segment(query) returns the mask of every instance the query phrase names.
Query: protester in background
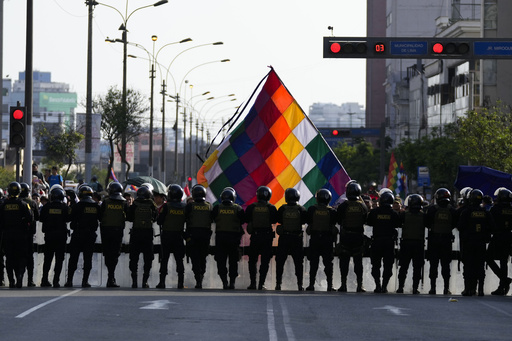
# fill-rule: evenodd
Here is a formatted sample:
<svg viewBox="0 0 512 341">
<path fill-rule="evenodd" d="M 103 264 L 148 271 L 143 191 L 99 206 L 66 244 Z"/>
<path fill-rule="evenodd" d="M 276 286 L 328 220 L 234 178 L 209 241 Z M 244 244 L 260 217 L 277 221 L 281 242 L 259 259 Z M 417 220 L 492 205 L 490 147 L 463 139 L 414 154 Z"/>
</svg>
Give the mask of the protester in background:
<svg viewBox="0 0 512 341">
<path fill-rule="evenodd" d="M 51 170 L 51 174 L 48 178 L 48 183 L 51 190 L 52 186 L 57 184 L 61 186 L 63 186 L 64 185 L 62 176 L 58 174 L 58 168 L 55 166 L 53 166 Z"/>
</svg>

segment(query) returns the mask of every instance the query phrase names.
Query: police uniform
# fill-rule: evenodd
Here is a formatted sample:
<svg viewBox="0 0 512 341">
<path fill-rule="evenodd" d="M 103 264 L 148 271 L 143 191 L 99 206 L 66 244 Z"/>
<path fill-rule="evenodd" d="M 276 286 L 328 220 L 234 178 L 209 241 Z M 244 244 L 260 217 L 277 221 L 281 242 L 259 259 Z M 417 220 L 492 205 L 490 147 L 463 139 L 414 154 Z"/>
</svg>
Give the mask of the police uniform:
<svg viewBox="0 0 512 341">
<path fill-rule="evenodd" d="M 9 282 L 9 287 L 13 288 L 16 287 L 21 288 L 27 260 L 27 239 L 31 234 L 31 230 L 32 214 L 27 204 L 21 200 L 15 197 L 8 197 L 0 206 L 0 226 L 6 259 L 6 269 Z"/>
<path fill-rule="evenodd" d="M 122 196 L 118 196 L 121 198 L 117 199 L 107 198 L 102 201 L 100 208 L 100 229 L 103 253 L 108 274 L 107 287 L 118 287 L 115 278 L 115 271 L 121 251 L 123 235 L 125 224 L 126 216 L 128 209 L 128 205 Z"/>
<path fill-rule="evenodd" d="M 156 219 L 156 205 L 152 199 L 137 198 L 129 208 L 127 216 L 128 221 L 133 222 L 133 226 L 130 232 L 130 240 L 129 245 L 130 249 L 129 264 L 129 268 L 131 272 L 132 282 L 132 288 L 137 288 L 137 279 L 138 261 L 141 252 L 144 260 L 142 284 L 142 288 L 149 288 L 147 282 L 149 278 L 152 262 L 154 258 L 153 245 L 154 230 L 153 229 L 153 223 Z"/>
<path fill-rule="evenodd" d="M 460 233 L 462 256 L 464 267 L 463 275 L 465 288 L 462 294 L 465 296 L 471 296 L 476 294 L 477 284 L 478 282 L 478 295 L 483 296 L 483 291 L 485 275 L 485 263 L 486 243 L 489 242 L 491 232 L 494 228 L 494 221 L 490 213 L 480 206 L 469 205 L 461 214 L 457 226 Z"/>
<path fill-rule="evenodd" d="M 162 206 L 160 213 L 157 219 L 157 223 L 161 226 L 161 238 L 162 258 L 160 266 L 160 282 L 158 288 L 165 288 L 165 278 L 168 272 L 168 263 L 171 253 L 173 253 L 176 264 L 176 271 L 178 275 L 178 288 L 183 288 L 184 282 L 184 274 L 185 270 L 184 265 L 184 259 L 186 250 L 183 237 L 185 225 L 185 208 L 186 204 L 181 202 L 174 202 L 170 201 Z"/>
<path fill-rule="evenodd" d="M 86 196 L 71 208 L 71 222 L 70 226 L 73 231 L 69 245 L 70 257 L 68 264 L 68 272 L 67 276 L 66 287 L 72 287 L 74 271 L 76 271 L 80 252 L 83 252 L 83 270 L 82 287 L 90 287 L 88 280 L 92 267 L 92 260 L 99 222 L 100 213 L 100 206 L 90 196 Z"/>
<path fill-rule="evenodd" d="M 307 213 L 305 208 L 298 204 L 283 204 L 278 210 L 278 223 L 277 232 L 279 236 L 278 244 L 276 254 L 276 290 L 280 290 L 281 286 L 284 267 L 288 255 L 291 255 L 294 261 L 295 273 L 297 280 L 298 289 L 303 291 L 303 260 L 304 256 L 303 247 L 303 234 L 302 225 L 307 223 Z"/>
<path fill-rule="evenodd" d="M 26 263 L 27 275 L 27 286 L 32 287 L 36 285 L 33 281 L 34 263 L 34 259 L 33 255 L 34 251 L 34 237 L 36 233 L 36 225 L 40 218 L 40 211 L 38 206 L 35 201 L 28 197 L 25 197 L 20 199 L 29 206 L 33 218 L 30 224 L 30 228 L 29 233 L 26 240 L 27 244 L 26 251 L 27 249 L 27 259 Z"/>
<path fill-rule="evenodd" d="M 261 254 L 258 289 L 262 291 L 269 268 L 269 264 L 273 255 L 272 245 L 275 234 L 272 227 L 273 224 L 277 223 L 277 210 L 275 206 L 267 202 L 255 202 L 248 206 L 246 210 L 247 232 L 251 235 L 250 239 L 249 258 L 248 264 L 251 284 L 249 289 L 256 289 L 257 265 L 259 255 Z"/>
<path fill-rule="evenodd" d="M 209 202 L 204 201 L 200 202 L 191 202 L 187 204 L 185 209 L 186 223 L 186 235 L 188 252 L 192 262 L 192 268 L 196 282 L 196 288 L 202 288 L 203 277 L 206 271 L 206 259 L 208 255 L 210 239 L 212 232 L 211 226 L 212 220 L 211 214 L 212 210 L 212 206 Z"/>
<path fill-rule="evenodd" d="M 333 248 L 338 232 L 335 226 L 336 222 L 336 211 L 330 206 L 323 204 L 317 204 L 308 208 L 307 213 L 307 222 L 308 226 L 306 232 L 311 236 L 309 246 L 310 274 L 310 283 L 307 290 L 314 290 L 314 285 L 319 265 L 320 256 L 322 257 L 327 283 L 327 291 L 332 291 L 333 271 Z"/>
<path fill-rule="evenodd" d="M 457 212 L 450 204 L 436 204 L 428 207 L 426 215 L 426 222 L 428 230 L 428 240 L 427 253 L 430 266 L 429 276 L 431 284 L 431 288 L 428 294 L 436 294 L 436 281 L 438 274 L 438 270 L 439 262 L 441 265 L 441 272 L 444 282 L 444 294 L 450 294 L 449 288 L 450 272 L 450 267 L 452 260 L 452 245 L 454 237 L 451 231 L 456 227 L 457 221 Z"/>
<path fill-rule="evenodd" d="M 346 284 L 349 268 L 350 259 L 352 256 L 354 267 L 354 271 L 357 281 L 357 292 L 364 292 L 363 283 L 363 259 L 364 243 L 366 238 L 364 234 L 364 224 L 366 223 L 368 212 L 367 206 L 360 200 L 352 200 L 348 199 L 337 207 L 337 220 L 340 226 L 339 260 L 340 264 L 341 282 L 341 287 L 338 289 L 343 292 L 347 291 Z"/>
<path fill-rule="evenodd" d="M 240 239 L 244 232 L 241 225 L 245 222 L 244 211 L 241 206 L 232 202 L 224 201 L 212 209 L 212 218 L 216 225 L 215 232 L 215 258 L 217 265 L 218 275 L 220 276 L 224 289 L 235 289 L 235 281 L 238 275 L 238 267 Z M 226 264 L 229 261 L 229 274 Z M 229 285 L 228 282 L 228 274 L 229 276 Z"/>
<path fill-rule="evenodd" d="M 53 281 L 53 287 L 56 288 L 60 287 L 59 279 L 62 269 L 65 253 L 66 244 L 69 231 L 67 225 L 70 220 L 69 207 L 64 203 L 57 201 L 52 201 L 43 206 L 41 210 L 40 219 L 42 223 L 42 231 L 45 235 L 44 238 L 45 242 L 44 255 L 43 271 L 41 283 L 42 288 L 50 286 L 50 282 L 48 280 L 48 276 L 54 256 L 55 256 L 54 274 Z"/>
<path fill-rule="evenodd" d="M 397 293 L 403 293 L 404 286 L 409 266 L 412 260 L 413 270 L 413 294 L 419 294 L 418 288 L 421 277 L 421 271 L 424 265 L 425 231 L 426 223 L 425 214 L 421 211 L 414 211 L 409 208 L 400 213 L 402 236 L 401 234 L 400 247 L 400 256 L 399 261 L 400 269 L 398 274 L 399 286 Z"/>
<path fill-rule="evenodd" d="M 491 269 L 500 280 L 500 285 L 498 289 L 492 292 L 495 295 L 506 295 L 509 291 L 511 280 L 508 276 L 508 261 L 511 250 L 512 238 L 512 208 L 509 202 L 496 202 L 489 211 L 493 218 L 495 223 L 494 227 L 491 231 L 492 235 L 487 251 L 486 258 L 486 262 Z M 500 264 L 499 267 L 495 261 L 495 260 L 499 260 Z"/>
<path fill-rule="evenodd" d="M 394 260 L 394 246 L 397 236 L 397 229 L 400 225 L 400 219 L 399 214 L 390 207 L 384 205 L 373 209 L 369 213 L 367 223 L 373 227 L 372 232 L 371 259 L 372 268 L 371 272 L 376 284 L 375 292 L 387 293 L 387 286 L 392 275 L 392 271 Z M 381 281 L 381 265 L 383 265 L 382 282 Z"/>
</svg>

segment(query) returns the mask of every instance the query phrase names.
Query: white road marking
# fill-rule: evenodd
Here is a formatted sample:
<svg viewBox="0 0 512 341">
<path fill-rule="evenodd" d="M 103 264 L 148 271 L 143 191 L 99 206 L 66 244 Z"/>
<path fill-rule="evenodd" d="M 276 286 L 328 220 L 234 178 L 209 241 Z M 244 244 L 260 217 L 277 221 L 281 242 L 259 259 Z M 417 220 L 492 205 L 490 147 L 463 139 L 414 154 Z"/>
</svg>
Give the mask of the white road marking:
<svg viewBox="0 0 512 341">
<path fill-rule="evenodd" d="M 401 311 L 403 310 L 410 310 L 406 308 L 401 308 L 393 306 L 387 305 L 386 306 L 374 308 L 372 309 L 381 309 L 386 310 L 396 315 L 403 316 L 407 316 L 410 315 L 403 312 Z"/>
<path fill-rule="evenodd" d="M 478 302 L 481 304 L 486 306 L 503 314 L 507 316 L 512 317 L 512 314 L 509 313 L 499 308 L 493 306 L 489 304 L 479 300 Z"/>
<path fill-rule="evenodd" d="M 295 341 L 295 337 L 293 331 L 291 327 L 289 315 L 286 304 L 283 297 L 281 295 L 279 298 L 282 311 L 283 318 L 283 322 L 288 341 Z"/>
<path fill-rule="evenodd" d="M 274 309 L 273 311 L 272 297 L 267 297 L 267 323 L 269 335 L 269 341 L 276 341 L 278 340 L 277 335 L 275 324 Z"/>
<path fill-rule="evenodd" d="M 144 303 L 149 303 L 151 304 L 138 308 L 141 309 L 148 309 L 163 310 L 167 310 L 169 309 L 168 305 L 173 304 L 177 304 L 179 303 L 169 301 L 167 300 L 154 300 L 156 301 L 151 301 L 141 302 Z"/>
<path fill-rule="evenodd" d="M 23 318 L 28 315 L 37 310 L 45 306 L 55 302 L 68 296 L 72 295 L 81 291 L 83 289 L 77 289 L 75 290 L 70 292 L 50 300 L 36 306 L 14 317 L 17 318 Z"/>
</svg>

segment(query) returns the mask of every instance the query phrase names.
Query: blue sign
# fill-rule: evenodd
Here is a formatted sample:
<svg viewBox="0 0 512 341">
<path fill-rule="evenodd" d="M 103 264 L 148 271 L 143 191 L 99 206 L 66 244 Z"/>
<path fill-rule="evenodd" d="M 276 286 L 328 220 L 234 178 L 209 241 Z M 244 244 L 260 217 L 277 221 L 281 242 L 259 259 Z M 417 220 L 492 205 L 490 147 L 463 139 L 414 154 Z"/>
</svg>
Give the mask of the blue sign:
<svg viewBox="0 0 512 341">
<path fill-rule="evenodd" d="M 430 179 L 429 168 L 425 166 L 419 166 L 417 169 L 417 178 L 418 186 L 430 186 Z"/>
<path fill-rule="evenodd" d="M 493 41 L 495 42 L 474 42 L 474 56 L 512 56 L 512 41 L 508 42 L 499 42 Z"/>
<path fill-rule="evenodd" d="M 428 53 L 428 41 L 390 41 L 390 51 L 391 55 L 424 55 Z"/>
</svg>

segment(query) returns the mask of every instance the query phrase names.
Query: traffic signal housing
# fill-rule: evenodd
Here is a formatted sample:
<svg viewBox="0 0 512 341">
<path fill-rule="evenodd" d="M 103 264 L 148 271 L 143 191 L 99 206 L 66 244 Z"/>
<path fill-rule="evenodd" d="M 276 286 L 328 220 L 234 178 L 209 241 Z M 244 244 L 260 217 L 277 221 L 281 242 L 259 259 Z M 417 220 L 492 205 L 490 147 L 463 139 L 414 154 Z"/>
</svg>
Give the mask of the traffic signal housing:
<svg viewBox="0 0 512 341">
<path fill-rule="evenodd" d="M 25 107 L 18 106 L 10 108 L 10 125 L 9 123 L 10 131 L 10 138 L 9 142 L 10 147 L 19 148 L 24 148 L 26 143 L 25 144 L 26 137 L 25 139 L 26 129 L 26 111 Z"/>
</svg>

